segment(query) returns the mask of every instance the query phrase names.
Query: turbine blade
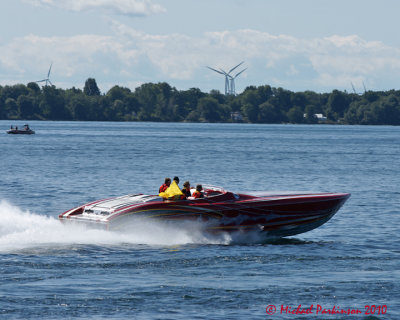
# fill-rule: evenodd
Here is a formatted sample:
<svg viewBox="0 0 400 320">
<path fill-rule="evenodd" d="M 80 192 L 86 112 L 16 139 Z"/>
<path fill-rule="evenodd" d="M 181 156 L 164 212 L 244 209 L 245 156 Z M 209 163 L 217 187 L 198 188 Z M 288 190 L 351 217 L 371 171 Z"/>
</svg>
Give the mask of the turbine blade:
<svg viewBox="0 0 400 320">
<path fill-rule="evenodd" d="M 48 83 L 49 82 L 51 86 L 53 86 L 52 82 L 48 79 Z"/>
<path fill-rule="evenodd" d="M 48 73 L 47 77 L 48 75 L 48 79 L 51 71 L 51 70 L 53 62 L 52 62 L 49 69 Z"/>
<path fill-rule="evenodd" d="M 364 82 L 363 80 L 362 83 L 364 88 L 364 92 L 368 91 L 367 90 Z"/>
<path fill-rule="evenodd" d="M 44 80 L 34 81 L 37 83 L 46 81 L 48 79 L 42 79 Z"/>
<path fill-rule="evenodd" d="M 356 94 L 356 91 L 354 86 L 351 80 L 350 82 L 354 93 Z"/>
<path fill-rule="evenodd" d="M 231 69 L 228 73 L 229 74 L 238 67 L 244 63 L 244 61 L 243 61 Z"/>
<path fill-rule="evenodd" d="M 235 78 L 245 71 L 246 70 L 248 69 L 246 68 L 244 69 L 235 75 L 234 78 Z"/>
<path fill-rule="evenodd" d="M 224 70 L 220 68 L 220 70 L 222 73 L 223 74 L 227 76 L 230 75 L 224 71 Z"/>
<path fill-rule="evenodd" d="M 220 74 L 225 74 L 215 69 L 208 66 L 206 67 L 209 68 L 211 70 L 216 72 Z"/>
</svg>

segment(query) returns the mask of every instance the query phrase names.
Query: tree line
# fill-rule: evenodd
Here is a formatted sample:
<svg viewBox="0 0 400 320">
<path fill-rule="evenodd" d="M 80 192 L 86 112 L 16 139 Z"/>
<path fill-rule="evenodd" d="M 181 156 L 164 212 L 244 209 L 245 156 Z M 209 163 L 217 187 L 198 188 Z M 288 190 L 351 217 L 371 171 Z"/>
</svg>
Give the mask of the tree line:
<svg viewBox="0 0 400 320">
<path fill-rule="evenodd" d="M 223 94 L 216 90 L 206 93 L 196 88 L 185 90 L 178 90 L 166 83 L 146 83 L 132 91 L 128 88 L 115 85 L 105 93 L 100 92 L 95 79 L 90 78 L 85 81 L 83 90 L 75 88 L 63 89 L 52 86 L 39 87 L 37 83 L 31 82 L 26 85 L 22 84 L 0 86 L 0 120 L 68 120 L 91 121 L 148 121 L 171 122 L 236 122 L 261 123 L 319 123 L 316 114 L 324 114 L 326 123 L 377 125 L 400 125 L 400 90 L 382 91 L 367 91 L 362 94 L 349 93 L 345 91 L 334 90 L 330 93 L 317 93 L 312 91 L 294 92 L 280 88 L 274 88 L 268 85 L 247 87 L 241 94 L 235 96 Z"/>
</svg>

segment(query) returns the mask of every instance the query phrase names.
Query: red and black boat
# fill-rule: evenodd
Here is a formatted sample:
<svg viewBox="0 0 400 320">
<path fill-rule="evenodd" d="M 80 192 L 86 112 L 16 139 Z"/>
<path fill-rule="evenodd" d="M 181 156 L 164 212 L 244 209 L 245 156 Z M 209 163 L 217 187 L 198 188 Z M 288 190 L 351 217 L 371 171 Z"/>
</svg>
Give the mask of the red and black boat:
<svg viewBox="0 0 400 320">
<path fill-rule="evenodd" d="M 319 193 L 297 192 L 265 192 L 235 193 L 227 191 L 220 187 L 206 186 L 204 190 L 204 197 L 196 199 L 190 198 L 183 200 L 166 200 L 156 195 L 133 194 L 91 202 L 67 211 L 59 215 L 59 219 L 63 222 L 82 222 L 112 230 L 116 230 L 128 227 L 130 222 L 135 222 L 135 218 L 158 219 L 165 221 L 200 221 L 205 229 L 212 232 L 259 230 L 268 236 L 277 237 L 291 236 L 312 230 L 329 221 L 351 195 L 347 193 Z"/>
</svg>

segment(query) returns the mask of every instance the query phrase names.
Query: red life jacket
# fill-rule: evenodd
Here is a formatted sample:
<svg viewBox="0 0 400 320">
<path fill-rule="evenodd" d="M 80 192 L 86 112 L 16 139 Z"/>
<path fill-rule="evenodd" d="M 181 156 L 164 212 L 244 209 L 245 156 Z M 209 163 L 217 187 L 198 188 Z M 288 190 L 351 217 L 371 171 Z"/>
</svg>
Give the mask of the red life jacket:
<svg viewBox="0 0 400 320">
<path fill-rule="evenodd" d="M 194 191 L 192 196 L 195 198 L 203 198 L 203 194 L 200 192 L 196 190 L 197 191 Z"/>
<path fill-rule="evenodd" d="M 166 191 L 164 190 L 167 190 L 169 186 L 164 183 L 164 184 L 160 186 L 159 191 L 159 193 L 164 192 Z"/>
</svg>

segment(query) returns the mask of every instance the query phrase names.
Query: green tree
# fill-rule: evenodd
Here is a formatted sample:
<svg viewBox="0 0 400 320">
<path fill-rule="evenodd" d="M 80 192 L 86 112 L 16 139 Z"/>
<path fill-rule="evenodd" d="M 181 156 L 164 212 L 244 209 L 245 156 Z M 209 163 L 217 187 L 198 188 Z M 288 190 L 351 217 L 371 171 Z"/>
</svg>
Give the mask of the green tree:
<svg viewBox="0 0 400 320">
<path fill-rule="evenodd" d="M 344 120 L 347 124 L 351 124 L 351 125 L 359 123 L 359 120 L 357 114 L 358 109 L 358 105 L 356 104 L 350 104 L 350 106 L 349 108 L 344 115 Z"/>
<path fill-rule="evenodd" d="M 5 106 L 4 110 L 5 118 L 8 119 L 18 119 L 19 112 L 18 111 L 18 105 L 15 99 L 13 98 L 7 98 L 5 101 Z"/>
<path fill-rule="evenodd" d="M 34 115 L 38 110 L 35 109 L 35 103 L 33 98 L 29 96 L 24 95 L 20 95 L 17 100 L 17 103 L 19 111 L 19 116 L 23 119 L 30 119 L 34 118 Z"/>
<path fill-rule="evenodd" d="M 293 104 L 292 106 L 291 92 L 282 88 L 280 88 L 274 89 L 276 88 L 272 89 L 273 95 L 269 100 L 269 102 L 285 113 L 292 108 Z"/>
<path fill-rule="evenodd" d="M 112 102 L 116 100 L 120 100 L 123 101 L 127 95 L 131 94 L 131 90 L 129 88 L 121 87 L 117 85 L 115 86 L 114 86 L 107 92 L 107 96 L 111 99 Z"/>
<path fill-rule="evenodd" d="M 129 94 L 125 99 L 126 110 L 127 114 L 124 116 L 126 116 L 126 120 L 132 120 L 136 119 L 137 113 L 139 112 L 140 108 L 140 104 L 137 98 L 132 94 Z"/>
<path fill-rule="evenodd" d="M 0 119 L 4 119 L 6 118 L 5 105 L 4 100 L 2 98 L 2 87 L 0 84 Z"/>
<path fill-rule="evenodd" d="M 8 98 L 13 98 L 11 99 L 17 100 L 20 95 L 27 95 L 29 94 L 29 90 L 28 89 L 25 85 L 21 84 L 17 84 L 12 86 L 7 86 L 3 87 L 2 92 L 1 90 L 1 95 L 5 97 L 5 99 L 4 100 Z"/>
<path fill-rule="evenodd" d="M 112 112 L 114 116 L 112 120 L 116 121 L 120 121 L 123 120 L 126 113 L 125 110 L 125 105 L 123 101 L 119 100 L 115 100 L 113 103 L 112 108 Z"/>
<path fill-rule="evenodd" d="M 306 95 L 302 92 L 298 92 L 296 93 L 292 93 L 291 96 L 291 105 L 300 107 L 303 111 L 304 110 L 307 103 Z"/>
<path fill-rule="evenodd" d="M 267 101 L 273 96 L 273 92 L 271 87 L 269 85 L 265 85 L 257 88 L 257 90 L 259 97 L 259 102 L 262 103 Z"/>
<path fill-rule="evenodd" d="M 250 103 L 247 103 L 243 105 L 241 109 L 242 113 L 250 122 L 255 123 L 259 120 L 258 119 L 259 110 L 258 106 L 254 105 Z"/>
<path fill-rule="evenodd" d="M 192 114 L 189 120 L 189 114 L 197 109 L 198 101 L 202 98 L 208 95 L 202 92 L 197 88 L 191 88 L 191 89 L 178 92 L 176 94 L 174 97 L 174 101 L 175 111 L 180 118 L 191 122 L 200 120 L 192 120 L 195 118 L 200 116 L 197 111 Z"/>
<path fill-rule="evenodd" d="M 203 121 L 216 122 L 231 121 L 231 112 L 240 112 L 247 122 L 276 123 L 289 121 L 295 123 L 315 123 L 317 120 L 314 115 L 321 112 L 334 122 L 338 120 L 351 124 L 379 124 L 400 125 L 400 90 L 378 91 L 367 91 L 362 95 L 350 94 L 336 90 L 321 94 L 310 91 L 294 92 L 280 88 L 272 88 L 268 85 L 256 87 L 250 86 L 237 96 L 226 96 L 215 90 L 211 90 L 209 94 L 201 92 L 197 87 L 182 91 L 177 90 L 166 83 L 146 83 L 132 91 L 128 88 L 114 86 L 105 95 L 101 95 L 94 78 L 88 78 L 83 89 L 72 88 L 64 90 L 51 86 L 39 87 L 37 83 L 31 82 L 26 85 L 20 84 L 9 86 L 0 86 L 0 119 L 28 119 L 73 120 L 160 121 Z"/>
<path fill-rule="evenodd" d="M 378 100 L 379 98 L 379 94 L 377 92 L 371 91 L 367 91 L 363 94 L 363 98 L 367 100 L 370 103 L 372 103 Z"/>
<path fill-rule="evenodd" d="M 288 120 L 292 123 L 303 123 L 304 119 L 304 114 L 300 107 L 296 106 L 290 109 L 287 114 Z"/>
<path fill-rule="evenodd" d="M 343 117 L 345 110 L 347 110 L 349 106 L 349 101 L 347 98 L 346 94 L 342 92 L 337 90 L 333 90 L 328 99 L 327 108 L 327 115 L 328 119 L 333 120 L 337 120 L 341 117 Z"/>
<path fill-rule="evenodd" d="M 151 83 L 146 83 L 135 89 L 134 95 L 140 103 L 141 108 L 138 114 L 139 121 L 146 121 L 151 120 L 151 116 L 153 112 L 155 106 L 157 102 L 157 95 L 158 93 L 155 85 Z"/>
<path fill-rule="evenodd" d="M 85 95 L 79 94 L 75 94 L 69 99 L 68 104 L 67 106 L 74 120 L 83 121 L 92 120 L 88 111 L 87 106 L 87 101 L 84 96 Z"/>
<path fill-rule="evenodd" d="M 382 97 L 377 104 L 373 105 L 372 110 L 375 115 L 377 120 L 377 124 L 394 125 L 400 125 L 400 112 L 399 99 L 394 95 L 392 94 L 387 97 Z"/>
<path fill-rule="evenodd" d="M 217 100 L 219 104 L 224 104 L 226 99 L 226 96 L 222 94 L 219 90 L 211 90 L 209 94 L 209 96 Z"/>
<path fill-rule="evenodd" d="M 275 107 L 275 106 L 268 102 L 265 102 L 259 106 L 258 122 L 265 123 L 280 123 L 282 120 L 282 115 L 279 109 Z"/>
<path fill-rule="evenodd" d="M 315 106 L 311 105 L 307 105 L 305 109 L 305 113 L 306 117 L 305 118 L 306 122 L 310 124 L 314 124 L 318 123 L 318 120 L 315 114 L 317 113 L 317 109 Z"/>
<path fill-rule="evenodd" d="M 221 112 L 220 107 L 217 100 L 215 98 L 209 97 L 204 97 L 199 100 L 197 108 L 200 114 L 200 120 L 206 121 L 209 122 L 217 122 L 221 121 Z"/>
<path fill-rule="evenodd" d="M 39 86 L 36 82 L 30 82 L 27 84 L 27 88 L 34 94 L 32 95 L 39 95 L 41 91 L 40 87 Z"/>
<path fill-rule="evenodd" d="M 85 82 L 83 93 L 89 96 L 98 96 L 100 95 L 100 91 L 94 78 L 88 78 Z"/>
<path fill-rule="evenodd" d="M 196 110 L 193 110 L 189 113 L 185 119 L 186 121 L 193 122 L 199 122 L 200 120 L 200 115 L 201 117 L 199 110 L 195 109 Z"/>
<path fill-rule="evenodd" d="M 66 108 L 63 95 L 64 91 L 60 89 L 57 89 L 53 86 L 45 86 L 43 89 L 42 99 L 39 106 L 42 113 L 45 119 L 54 120 L 68 120 L 72 119 L 70 111 Z"/>
<path fill-rule="evenodd" d="M 241 94 L 240 98 L 243 105 L 250 104 L 254 106 L 257 106 L 262 103 L 260 96 L 258 93 L 257 89 L 254 87 L 249 87 L 245 89 L 245 91 Z"/>
</svg>

